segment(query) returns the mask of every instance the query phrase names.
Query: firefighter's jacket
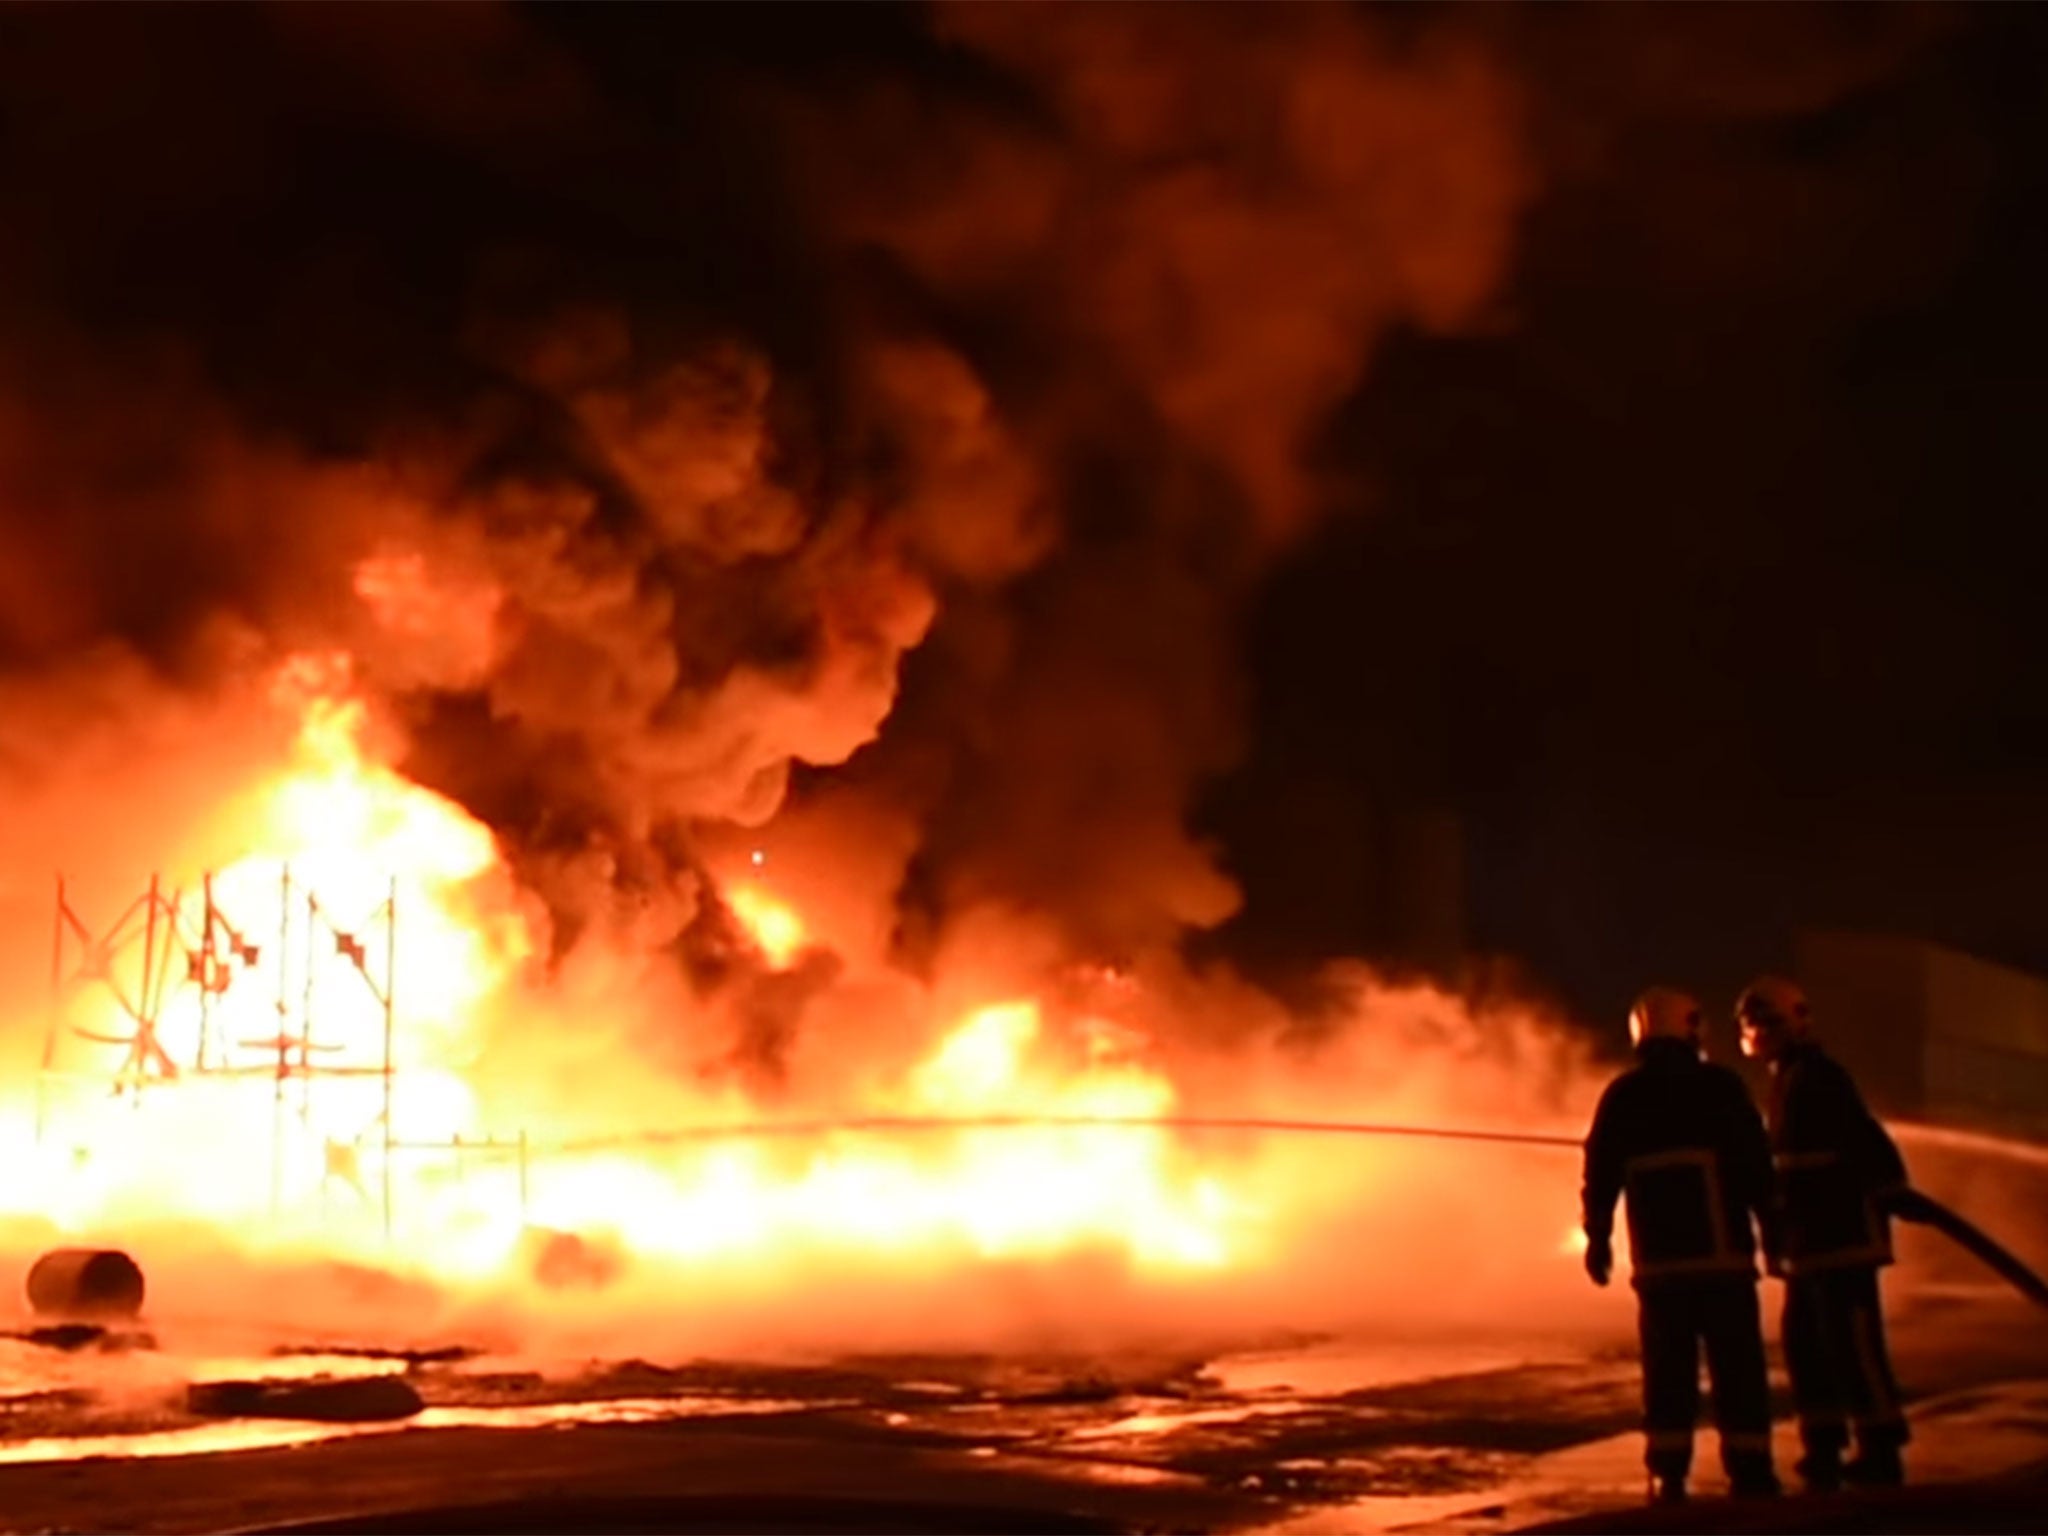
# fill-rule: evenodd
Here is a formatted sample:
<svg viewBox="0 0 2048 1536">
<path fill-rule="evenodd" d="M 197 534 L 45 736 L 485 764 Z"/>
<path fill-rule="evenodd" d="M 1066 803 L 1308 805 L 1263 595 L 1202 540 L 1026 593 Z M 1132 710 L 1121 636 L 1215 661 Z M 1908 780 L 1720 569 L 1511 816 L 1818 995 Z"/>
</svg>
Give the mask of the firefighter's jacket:
<svg viewBox="0 0 2048 1536">
<path fill-rule="evenodd" d="M 1616 1201 L 1625 1194 L 1634 1283 L 1638 1288 L 1684 1277 L 1755 1276 L 1753 1217 L 1763 1226 L 1769 1251 L 1772 1168 L 1764 1127 L 1742 1079 L 1726 1068 L 1706 1062 L 1683 1040 L 1652 1038 L 1638 1048 L 1638 1064 L 1611 1083 L 1601 1099 L 1585 1145 L 1583 1208 L 1588 1241 L 1598 1246 L 1610 1241 Z"/>
<path fill-rule="evenodd" d="M 1848 1072 L 1816 1044 L 1804 1041 L 1791 1046 L 1774 1066 L 1769 1109 L 1770 1141 L 1777 1178 L 1776 1209 L 1782 1240 L 1782 1260 L 1786 1273 L 1794 1275 L 1828 1269 L 1891 1264 L 1892 1258 L 1887 1200 L 1906 1185 L 1906 1169 L 1894 1142 L 1866 1107 Z"/>
</svg>

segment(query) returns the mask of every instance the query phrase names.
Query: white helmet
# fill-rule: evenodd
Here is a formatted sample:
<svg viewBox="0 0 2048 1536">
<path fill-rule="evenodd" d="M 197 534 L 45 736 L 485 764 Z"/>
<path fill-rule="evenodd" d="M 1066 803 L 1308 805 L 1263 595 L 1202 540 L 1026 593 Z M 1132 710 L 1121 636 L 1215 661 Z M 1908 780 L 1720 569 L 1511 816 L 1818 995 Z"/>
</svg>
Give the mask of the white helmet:
<svg viewBox="0 0 2048 1536">
<path fill-rule="evenodd" d="M 1775 1060 L 1788 1044 L 1807 1037 L 1811 1028 L 1811 1006 L 1802 988 L 1782 976 L 1766 975 L 1756 978 L 1739 996 L 1735 1011 L 1741 1034 L 1741 1047 L 1745 1055 L 1767 1061 Z"/>
<path fill-rule="evenodd" d="M 1640 995 L 1632 1008 L 1629 1019 L 1631 1043 L 1639 1047 L 1647 1040 L 1654 1038 L 1681 1038 L 1696 1049 L 1701 1047 L 1704 1024 L 1701 1004 L 1689 994 L 1667 987 L 1653 987 Z"/>
</svg>

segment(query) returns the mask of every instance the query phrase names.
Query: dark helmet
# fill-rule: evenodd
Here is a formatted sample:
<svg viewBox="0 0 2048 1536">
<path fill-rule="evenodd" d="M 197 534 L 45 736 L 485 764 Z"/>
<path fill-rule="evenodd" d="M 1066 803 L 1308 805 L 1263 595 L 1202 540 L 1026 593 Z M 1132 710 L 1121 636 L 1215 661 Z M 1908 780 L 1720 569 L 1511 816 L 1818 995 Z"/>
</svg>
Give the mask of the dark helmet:
<svg viewBox="0 0 2048 1536">
<path fill-rule="evenodd" d="M 1767 975 L 1755 979 L 1739 996 L 1735 1010 L 1744 1055 L 1768 1061 L 1775 1060 L 1788 1045 L 1807 1037 L 1811 1028 L 1811 1005 L 1804 991 L 1795 983 L 1781 976 Z"/>
<path fill-rule="evenodd" d="M 1629 1017 L 1630 1042 L 1639 1048 L 1648 1038 L 1681 1038 L 1696 1049 L 1701 1048 L 1704 1025 L 1703 1009 L 1697 999 L 1679 990 L 1661 986 L 1647 989 L 1635 1001 Z"/>
</svg>

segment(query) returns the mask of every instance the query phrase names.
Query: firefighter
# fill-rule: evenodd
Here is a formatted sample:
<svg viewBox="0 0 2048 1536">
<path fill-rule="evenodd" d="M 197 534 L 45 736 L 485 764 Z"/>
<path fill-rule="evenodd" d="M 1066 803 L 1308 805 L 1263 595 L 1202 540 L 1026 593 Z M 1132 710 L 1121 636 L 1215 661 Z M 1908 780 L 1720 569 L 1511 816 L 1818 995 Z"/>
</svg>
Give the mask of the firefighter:
<svg viewBox="0 0 2048 1536">
<path fill-rule="evenodd" d="M 1906 1187 L 1906 1172 L 1897 1146 L 1865 1106 L 1849 1073 L 1812 1039 L 1810 1002 L 1794 982 L 1766 975 L 1742 992 L 1736 1010 L 1744 1054 L 1768 1063 L 1771 1074 L 1768 1119 L 1776 1182 L 1775 1211 L 1782 1238 L 1779 1265 L 1785 1284 L 1782 1341 L 1802 1438 L 1801 1479 L 1812 1488 L 1831 1491 L 1845 1480 L 1869 1486 L 1896 1486 L 1904 1481 L 1902 1449 L 1909 1435 L 1886 1346 L 1878 1272 L 1892 1261 L 1887 1203 Z M 1841 1458 L 1853 1424 L 1857 1456 L 1845 1466 Z"/>
<path fill-rule="evenodd" d="M 1773 1242 L 1767 1220 L 1772 1184 L 1765 1130 L 1743 1081 L 1731 1070 L 1704 1060 L 1701 1005 L 1682 992 L 1656 987 L 1637 1000 L 1628 1021 L 1638 1063 L 1611 1083 L 1601 1098 L 1585 1147 L 1583 1205 L 1587 1273 L 1597 1285 L 1606 1286 L 1614 1264 L 1611 1237 L 1616 1203 L 1624 1195 L 1642 1354 L 1646 1460 L 1657 1502 L 1684 1500 L 1699 1402 L 1699 1357 L 1704 1343 L 1723 1465 L 1737 1496 L 1768 1497 L 1780 1492 L 1771 1459 L 1769 1391 L 1758 1301 L 1753 1220 L 1763 1229 L 1767 1254 Z"/>
</svg>

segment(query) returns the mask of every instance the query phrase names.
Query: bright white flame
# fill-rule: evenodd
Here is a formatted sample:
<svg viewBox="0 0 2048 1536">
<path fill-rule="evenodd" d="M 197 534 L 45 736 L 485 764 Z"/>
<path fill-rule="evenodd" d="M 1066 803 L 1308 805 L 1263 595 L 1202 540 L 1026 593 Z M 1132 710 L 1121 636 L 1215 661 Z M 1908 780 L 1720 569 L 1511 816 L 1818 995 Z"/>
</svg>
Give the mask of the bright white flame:
<svg viewBox="0 0 2048 1536">
<path fill-rule="evenodd" d="M 726 894 L 728 902 L 750 937 L 775 968 L 786 968 L 804 946 L 807 938 L 803 922 L 794 909 L 755 884 L 736 886 Z"/>
</svg>

